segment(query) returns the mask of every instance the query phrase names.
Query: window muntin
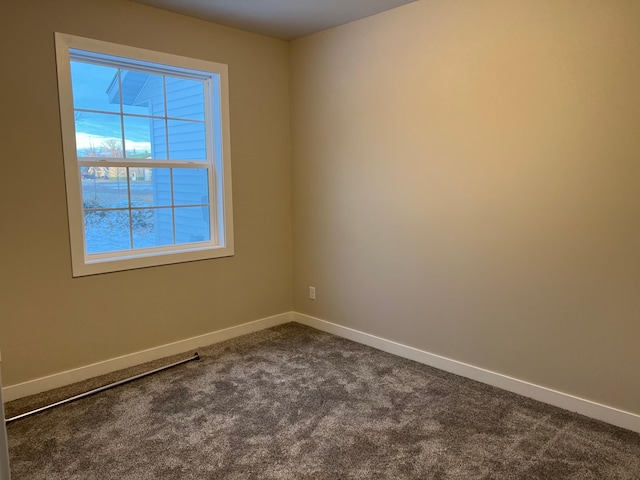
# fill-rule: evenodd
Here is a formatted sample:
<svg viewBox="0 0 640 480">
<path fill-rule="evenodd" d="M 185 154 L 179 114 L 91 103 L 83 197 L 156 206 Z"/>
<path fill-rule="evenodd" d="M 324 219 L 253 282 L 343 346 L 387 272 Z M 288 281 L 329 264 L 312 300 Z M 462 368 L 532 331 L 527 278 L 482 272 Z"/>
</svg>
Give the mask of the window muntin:
<svg viewBox="0 0 640 480">
<path fill-rule="evenodd" d="M 233 254 L 231 238 L 231 203 L 228 145 L 228 119 L 223 113 L 228 111 L 226 68 L 221 65 L 60 34 L 56 34 L 59 83 L 74 276 L 229 255 Z"/>
</svg>

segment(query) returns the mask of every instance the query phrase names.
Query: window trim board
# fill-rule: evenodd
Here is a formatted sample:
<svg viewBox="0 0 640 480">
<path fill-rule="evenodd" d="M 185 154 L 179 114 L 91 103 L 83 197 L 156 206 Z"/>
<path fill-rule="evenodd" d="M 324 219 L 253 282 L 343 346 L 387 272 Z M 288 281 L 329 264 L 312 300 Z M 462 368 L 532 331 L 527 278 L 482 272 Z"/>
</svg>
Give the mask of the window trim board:
<svg viewBox="0 0 640 480">
<path fill-rule="evenodd" d="M 227 65 L 199 59 L 195 59 L 56 32 L 55 43 L 61 127 L 72 265 L 72 273 L 74 277 L 230 256 L 234 256 L 233 222 L 229 118 L 230 113 L 228 71 Z M 210 102 L 221 122 L 213 122 L 212 129 L 206 131 L 208 155 L 212 155 L 213 164 L 209 171 L 211 190 L 210 208 L 214 211 L 210 226 L 212 238 L 217 235 L 218 245 L 186 244 L 152 248 L 147 251 L 139 250 L 130 254 L 124 252 L 116 258 L 101 258 L 95 255 L 91 259 L 86 253 L 83 212 L 82 184 L 79 169 L 82 161 L 77 156 L 75 133 L 74 107 L 72 99 L 72 82 L 70 64 L 72 56 L 70 50 L 82 50 L 125 59 L 168 65 L 184 70 L 187 75 L 191 72 L 203 71 L 217 74 L 218 82 L 211 86 L 218 88 L 219 102 Z M 221 145 L 213 144 L 214 137 L 221 138 Z M 205 95 L 211 95 L 211 89 L 206 89 Z M 193 161 L 189 166 L 193 167 L 200 162 Z M 110 165 L 108 161 L 97 164 Z"/>
</svg>

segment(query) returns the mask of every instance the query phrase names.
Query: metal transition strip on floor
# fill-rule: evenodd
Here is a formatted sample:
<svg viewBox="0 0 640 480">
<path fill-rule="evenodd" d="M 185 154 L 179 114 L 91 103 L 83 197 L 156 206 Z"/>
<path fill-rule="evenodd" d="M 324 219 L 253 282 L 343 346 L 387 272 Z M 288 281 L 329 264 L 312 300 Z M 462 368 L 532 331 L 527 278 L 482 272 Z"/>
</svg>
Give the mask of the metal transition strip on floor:
<svg viewBox="0 0 640 480">
<path fill-rule="evenodd" d="M 103 386 L 45 406 L 5 419 L 5 424 L 7 424 L 51 409 L 58 406 L 76 401 L 101 392 L 142 378 L 179 365 L 196 360 L 200 360 L 200 355 L 196 352 L 192 357 L 164 366 L 115 382 Z"/>
</svg>

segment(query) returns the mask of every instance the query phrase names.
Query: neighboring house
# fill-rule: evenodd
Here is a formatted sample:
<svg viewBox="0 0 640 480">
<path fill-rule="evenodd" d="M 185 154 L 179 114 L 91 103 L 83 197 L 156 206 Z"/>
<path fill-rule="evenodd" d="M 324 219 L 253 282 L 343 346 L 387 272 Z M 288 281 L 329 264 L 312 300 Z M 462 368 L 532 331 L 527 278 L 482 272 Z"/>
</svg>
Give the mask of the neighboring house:
<svg viewBox="0 0 640 480">
<path fill-rule="evenodd" d="M 120 84 L 122 88 L 123 112 L 133 114 L 125 117 L 125 155 L 129 158 L 141 158 L 127 147 L 127 120 L 139 128 L 143 124 L 149 128 L 147 140 L 151 147 L 151 154 L 146 158 L 195 161 L 206 159 L 206 143 L 204 101 L 204 91 L 205 85 L 202 81 L 154 74 L 135 70 L 122 70 L 120 81 L 115 77 L 107 92 L 111 103 L 118 103 Z M 178 242 L 193 242 L 210 240 L 203 235 L 202 221 L 209 218 L 208 175 L 205 169 L 156 168 L 151 175 L 153 190 L 153 206 L 178 205 L 200 205 L 204 206 L 175 209 L 154 209 L 155 232 L 158 245 L 173 243 L 174 227 L 172 216 L 174 212 L 181 225 L 180 232 L 176 232 Z M 149 180 L 149 169 L 129 168 L 131 182 Z M 174 192 L 171 191 L 171 174 L 174 180 Z"/>
<path fill-rule="evenodd" d="M 83 167 L 82 172 L 82 179 L 106 179 L 110 178 L 110 171 L 113 168 L 103 167 L 95 167 Z"/>
</svg>

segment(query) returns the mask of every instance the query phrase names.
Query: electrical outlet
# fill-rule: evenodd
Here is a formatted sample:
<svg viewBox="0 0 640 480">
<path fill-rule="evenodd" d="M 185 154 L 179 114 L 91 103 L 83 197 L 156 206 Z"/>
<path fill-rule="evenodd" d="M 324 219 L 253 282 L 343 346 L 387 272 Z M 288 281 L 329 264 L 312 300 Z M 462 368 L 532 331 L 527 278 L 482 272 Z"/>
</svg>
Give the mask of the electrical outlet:
<svg viewBox="0 0 640 480">
<path fill-rule="evenodd" d="M 315 300 L 316 298 L 316 290 L 314 286 L 310 286 L 309 289 L 309 297 L 311 300 Z"/>
</svg>

